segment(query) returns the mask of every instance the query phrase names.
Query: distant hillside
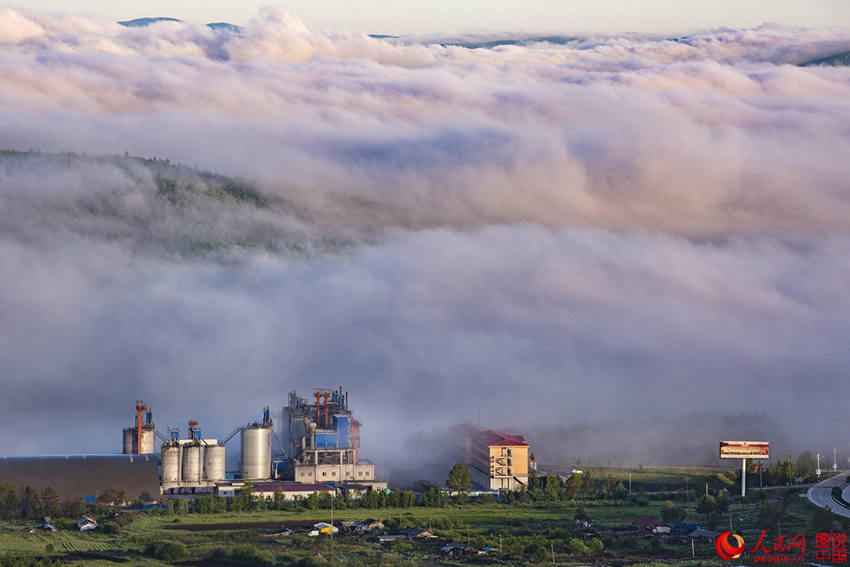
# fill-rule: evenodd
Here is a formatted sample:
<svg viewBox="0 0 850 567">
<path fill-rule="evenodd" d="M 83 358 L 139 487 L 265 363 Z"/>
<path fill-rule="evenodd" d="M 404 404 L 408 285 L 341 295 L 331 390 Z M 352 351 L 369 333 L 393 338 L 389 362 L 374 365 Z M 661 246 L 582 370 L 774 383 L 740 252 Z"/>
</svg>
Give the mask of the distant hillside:
<svg viewBox="0 0 850 567">
<path fill-rule="evenodd" d="M 169 17 L 146 17 L 142 18 L 138 18 L 130 20 L 116 22 L 126 27 L 144 27 L 161 22 L 182 22 L 182 20 Z"/>
<path fill-rule="evenodd" d="M 250 182 L 155 158 L 150 159 L 123 155 L 91 156 L 73 153 L 43 153 L 36 151 L 0 150 L 0 225 L 0 237 L 31 240 L 78 237 L 125 244 L 136 250 L 194 256 L 220 255 L 249 250 L 295 255 L 335 252 L 352 246 L 351 234 L 361 234 L 351 222 L 380 217 L 381 208 L 367 200 L 325 195 L 307 198 L 293 190 L 283 195 L 266 195 Z"/>
<path fill-rule="evenodd" d="M 850 66 L 850 51 L 840 53 L 806 62 L 800 64 L 800 66 Z"/>
<path fill-rule="evenodd" d="M 120 21 L 116 23 L 126 27 L 144 27 L 161 22 L 183 22 L 180 19 L 168 17 L 144 17 L 130 20 Z M 235 33 L 241 33 L 243 29 L 239 26 L 225 22 L 212 22 L 205 25 L 214 30 Z"/>
</svg>

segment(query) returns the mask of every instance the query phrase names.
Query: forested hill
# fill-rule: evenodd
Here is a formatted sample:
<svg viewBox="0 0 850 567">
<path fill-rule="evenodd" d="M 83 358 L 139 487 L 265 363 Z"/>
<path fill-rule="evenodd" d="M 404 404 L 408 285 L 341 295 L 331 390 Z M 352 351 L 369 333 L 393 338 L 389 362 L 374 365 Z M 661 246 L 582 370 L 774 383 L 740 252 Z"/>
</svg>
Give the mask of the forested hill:
<svg viewBox="0 0 850 567">
<path fill-rule="evenodd" d="M 98 241 L 120 241 L 138 251 L 194 256 L 225 255 L 249 250 L 298 255 L 337 251 L 353 243 L 354 230 L 337 221 L 341 210 L 367 213 L 373 205 L 362 200 L 350 201 L 340 198 L 310 199 L 296 193 L 267 195 L 250 182 L 159 159 L 117 155 L 92 156 L 73 153 L 45 153 L 34 151 L 0 150 L 0 238 L 35 241 L 53 238 L 82 238 Z"/>
</svg>

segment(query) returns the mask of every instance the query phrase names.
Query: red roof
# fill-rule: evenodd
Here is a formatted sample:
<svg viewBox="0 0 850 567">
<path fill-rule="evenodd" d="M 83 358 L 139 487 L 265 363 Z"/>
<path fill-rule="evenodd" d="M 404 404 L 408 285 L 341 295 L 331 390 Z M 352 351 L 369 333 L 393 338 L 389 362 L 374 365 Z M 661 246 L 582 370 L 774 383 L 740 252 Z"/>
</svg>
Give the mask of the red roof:
<svg viewBox="0 0 850 567">
<path fill-rule="evenodd" d="M 462 436 L 476 439 L 489 446 L 529 446 L 522 435 L 512 435 L 497 431 L 483 428 L 469 424 L 463 424 L 455 427 L 456 432 Z"/>
</svg>

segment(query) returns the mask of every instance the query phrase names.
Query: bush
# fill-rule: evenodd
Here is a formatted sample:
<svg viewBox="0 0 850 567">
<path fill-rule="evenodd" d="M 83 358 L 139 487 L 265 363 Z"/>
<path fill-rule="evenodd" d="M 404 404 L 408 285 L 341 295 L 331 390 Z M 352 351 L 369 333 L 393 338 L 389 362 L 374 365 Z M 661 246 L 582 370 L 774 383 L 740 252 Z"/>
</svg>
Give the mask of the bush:
<svg viewBox="0 0 850 567">
<path fill-rule="evenodd" d="M 252 545 L 248 544 L 240 544 L 233 547 L 231 554 L 231 560 L 235 563 L 242 563 L 254 565 L 271 565 L 275 563 L 273 556 L 266 552 L 261 551 Z"/>
<path fill-rule="evenodd" d="M 590 550 L 586 544 L 580 539 L 576 538 L 571 538 L 568 542 L 571 554 L 578 556 L 585 556 L 589 554 Z M 601 540 L 597 540 L 601 544 Z"/>
<path fill-rule="evenodd" d="M 176 541 L 160 541 L 148 545 L 145 550 L 146 555 L 152 556 L 167 562 L 183 561 L 188 559 L 189 555 L 187 547 L 183 543 Z"/>
<path fill-rule="evenodd" d="M 318 556 L 310 556 L 302 559 L 299 563 L 299 567 L 322 567 L 328 565 L 328 561 L 324 557 Z"/>
<path fill-rule="evenodd" d="M 118 534 L 120 531 L 120 527 L 117 523 L 113 522 L 105 522 L 101 527 L 102 533 L 107 534 Z"/>
</svg>

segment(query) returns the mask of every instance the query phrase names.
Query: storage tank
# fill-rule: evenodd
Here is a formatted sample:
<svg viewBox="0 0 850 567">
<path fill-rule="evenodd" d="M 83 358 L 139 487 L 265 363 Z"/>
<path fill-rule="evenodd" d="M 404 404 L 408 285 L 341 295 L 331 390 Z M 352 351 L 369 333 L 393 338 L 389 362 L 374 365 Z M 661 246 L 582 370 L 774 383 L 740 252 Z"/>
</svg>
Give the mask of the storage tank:
<svg viewBox="0 0 850 567">
<path fill-rule="evenodd" d="M 241 475 L 244 480 L 265 480 L 270 478 L 271 470 L 271 425 L 261 425 L 256 423 L 244 428 L 241 432 Z"/>
<path fill-rule="evenodd" d="M 174 444 L 162 445 L 161 467 L 162 465 L 162 480 L 163 484 L 170 483 L 178 483 L 180 480 L 180 459 L 181 453 L 179 445 Z"/>
<path fill-rule="evenodd" d="M 201 448 L 200 444 L 185 444 L 182 449 L 182 474 L 183 482 L 188 483 L 200 483 L 201 477 L 201 468 L 202 464 L 201 457 Z"/>
<path fill-rule="evenodd" d="M 151 454 L 155 452 L 155 430 L 151 427 L 143 427 L 141 439 L 141 451 L 138 451 L 137 427 L 132 427 L 123 429 L 123 454 Z"/>
<path fill-rule="evenodd" d="M 131 454 L 135 453 L 134 446 L 135 428 L 123 428 L 123 454 Z"/>
<path fill-rule="evenodd" d="M 225 481 L 225 445 L 213 444 L 215 445 L 206 445 L 204 449 L 204 479 L 213 482 Z"/>
<path fill-rule="evenodd" d="M 140 454 L 151 454 L 155 452 L 155 431 L 153 427 L 143 427 L 142 432 L 141 441 L 142 441 Z"/>
</svg>

